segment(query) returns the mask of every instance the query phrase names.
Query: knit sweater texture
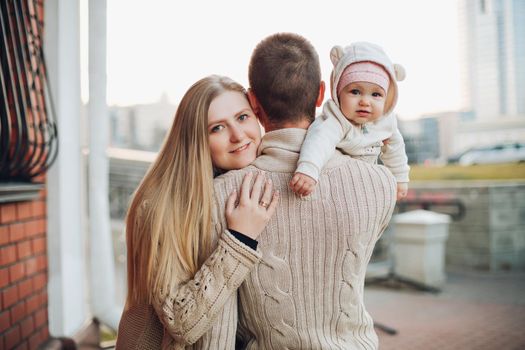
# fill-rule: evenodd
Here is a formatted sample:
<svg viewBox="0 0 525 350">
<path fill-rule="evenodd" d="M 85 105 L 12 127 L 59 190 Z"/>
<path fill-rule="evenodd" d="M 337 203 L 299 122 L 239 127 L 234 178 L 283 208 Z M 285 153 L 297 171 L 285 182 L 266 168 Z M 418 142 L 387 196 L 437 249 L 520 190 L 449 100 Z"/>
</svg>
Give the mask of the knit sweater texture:
<svg viewBox="0 0 525 350">
<path fill-rule="evenodd" d="M 153 305 L 136 305 L 125 309 L 120 320 L 116 350 L 167 349 L 234 349 L 237 323 L 237 289 L 261 256 L 260 252 L 255 251 L 239 241 L 229 231 L 215 231 L 215 249 L 193 278 L 182 280 L 175 276 L 169 290 L 157 292 Z"/>
<path fill-rule="evenodd" d="M 229 172 L 215 179 L 217 233 L 225 228 L 224 203 L 232 190 L 238 188 L 245 174 L 250 171 L 263 170 L 281 195 L 276 212 L 258 239 L 262 258 L 239 288 L 239 333 L 245 341 L 247 349 L 378 349 L 378 340 L 373 328 L 373 322 L 364 305 L 363 296 L 365 271 L 375 244 L 390 220 L 395 205 L 396 181 L 385 167 L 366 163 L 336 152 L 322 170 L 315 191 L 307 197 L 298 197 L 290 190 L 288 184 L 295 170 L 306 130 L 289 128 L 270 132 L 264 136 L 259 150 L 260 154 L 253 164 L 245 169 Z"/>
</svg>

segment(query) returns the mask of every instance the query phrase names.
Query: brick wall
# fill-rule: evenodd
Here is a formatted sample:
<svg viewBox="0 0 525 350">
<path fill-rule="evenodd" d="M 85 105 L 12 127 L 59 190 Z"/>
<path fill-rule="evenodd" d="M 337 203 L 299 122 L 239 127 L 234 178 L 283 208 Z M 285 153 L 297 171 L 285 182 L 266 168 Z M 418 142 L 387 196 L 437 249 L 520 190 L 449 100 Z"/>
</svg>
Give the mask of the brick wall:
<svg viewBox="0 0 525 350">
<path fill-rule="evenodd" d="M 37 200 L 32 201 L 0 204 L 0 349 L 34 349 L 49 338 L 47 301 L 47 279 L 46 228 L 46 213 L 45 190 L 41 190 Z"/>
</svg>

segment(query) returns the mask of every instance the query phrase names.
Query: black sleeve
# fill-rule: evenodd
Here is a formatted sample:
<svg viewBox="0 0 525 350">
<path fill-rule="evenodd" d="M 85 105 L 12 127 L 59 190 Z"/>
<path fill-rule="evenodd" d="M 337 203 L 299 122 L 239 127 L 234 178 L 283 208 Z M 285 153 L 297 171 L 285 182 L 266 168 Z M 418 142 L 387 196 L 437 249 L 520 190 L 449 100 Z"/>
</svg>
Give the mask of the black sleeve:
<svg viewBox="0 0 525 350">
<path fill-rule="evenodd" d="M 258 241 L 251 238 L 237 231 L 230 229 L 228 229 L 231 234 L 237 239 L 241 242 L 249 247 L 254 250 L 256 250 L 257 249 Z"/>
</svg>

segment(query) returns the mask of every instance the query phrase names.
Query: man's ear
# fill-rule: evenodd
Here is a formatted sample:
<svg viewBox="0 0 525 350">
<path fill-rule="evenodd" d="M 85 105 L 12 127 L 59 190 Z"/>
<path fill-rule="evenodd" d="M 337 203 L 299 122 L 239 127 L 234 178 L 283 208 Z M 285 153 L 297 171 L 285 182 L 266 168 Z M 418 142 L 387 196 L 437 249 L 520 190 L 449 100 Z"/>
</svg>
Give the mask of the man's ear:
<svg viewBox="0 0 525 350">
<path fill-rule="evenodd" d="M 258 101 L 250 87 L 247 91 L 247 97 L 250 105 L 255 114 L 258 116 L 259 112 L 259 105 Z"/>
<path fill-rule="evenodd" d="M 320 107 L 322 104 L 324 99 L 325 89 L 325 82 L 321 80 L 319 90 L 319 94 L 317 99 L 316 102 L 316 107 Z"/>
<path fill-rule="evenodd" d="M 252 109 L 258 118 L 263 127 L 266 127 L 265 123 L 267 122 L 266 116 L 257 98 L 251 89 L 250 87 L 247 92 L 247 97 L 250 105 Z"/>
</svg>

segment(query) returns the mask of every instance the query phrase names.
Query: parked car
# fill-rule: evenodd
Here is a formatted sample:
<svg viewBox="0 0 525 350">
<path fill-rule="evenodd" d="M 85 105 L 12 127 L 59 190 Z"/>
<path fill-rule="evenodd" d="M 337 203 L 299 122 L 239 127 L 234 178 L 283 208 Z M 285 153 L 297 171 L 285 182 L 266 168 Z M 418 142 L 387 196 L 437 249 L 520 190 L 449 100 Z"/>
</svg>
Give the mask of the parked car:
<svg viewBox="0 0 525 350">
<path fill-rule="evenodd" d="M 511 143 L 497 144 L 492 146 L 473 148 L 465 152 L 458 157 L 458 162 L 461 165 L 492 164 L 493 163 L 502 163 L 525 162 L 525 143 L 519 143 Z"/>
</svg>

